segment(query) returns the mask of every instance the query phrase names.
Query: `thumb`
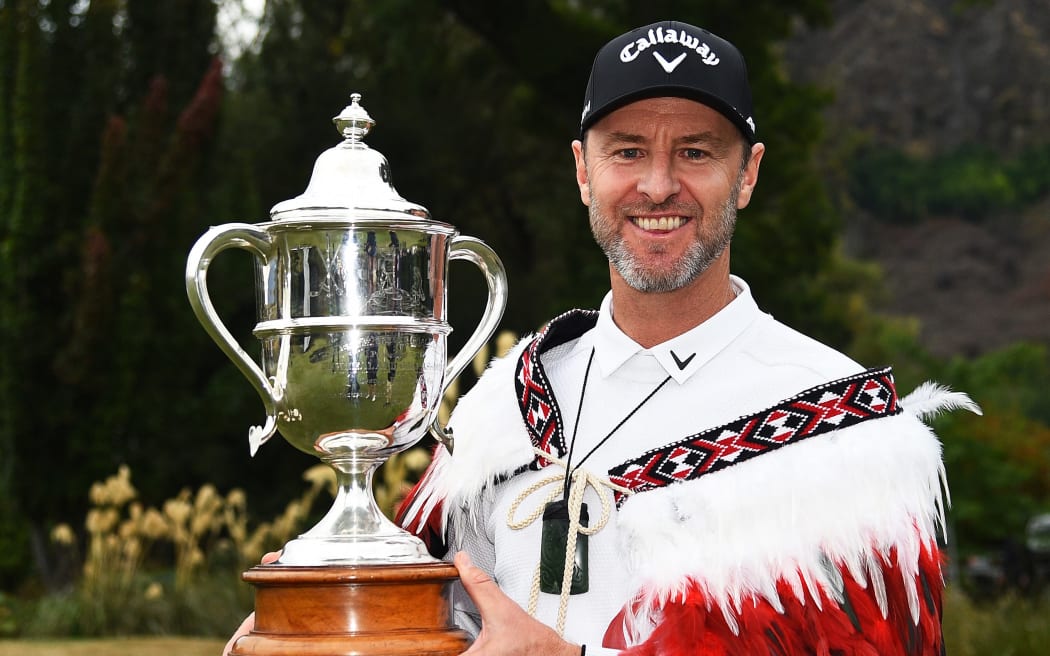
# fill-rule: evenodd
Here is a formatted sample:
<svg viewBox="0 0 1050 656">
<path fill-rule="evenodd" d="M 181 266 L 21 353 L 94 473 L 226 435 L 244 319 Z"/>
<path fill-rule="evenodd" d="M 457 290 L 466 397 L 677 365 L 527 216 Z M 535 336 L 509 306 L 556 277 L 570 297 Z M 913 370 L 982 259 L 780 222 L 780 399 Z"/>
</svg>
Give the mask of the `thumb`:
<svg viewBox="0 0 1050 656">
<path fill-rule="evenodd" d="M 267 564 L 272 563 L 278 560 L 282 554 L 283 550 L 273 552 L 269 552 L 263 555 L 260 562 L 263 564 Z"/>
<path fill-rule="evenodd" d="M 231 638 L 226 643 L 222 652 L 223 656 L 228 656 L 238 639 L 249 633 L 253 630 L 255 623 L 255 613 L 253 612 L 246 617 Z"/>
<path fill-rule="evenodd" d="M 492 609 L 494 604 L 505 597 L 504 593 L 500 590 L 498 586 L 488 574 L 474 565 L 466 552 L 460 551 L 454 556 L 454 563 L 458 570 L 463 587 L 473 601 L 478 610 L 484 618 L 488 609 Z"/>
<path fill-rule="evenodd" d="M 473 564 L 466 553 L 458 552 L 454 559 L 462 584 L 482 616 L 482 628 L 474 642 L 465 654 L 543 654 L 547 655 L 568 654 L 575 656 L 581 652 L 581 648 L 565 641 L 551 628 L 534 619 L 516 602 L 504 593 L 490 576 Z"/>
</svg>

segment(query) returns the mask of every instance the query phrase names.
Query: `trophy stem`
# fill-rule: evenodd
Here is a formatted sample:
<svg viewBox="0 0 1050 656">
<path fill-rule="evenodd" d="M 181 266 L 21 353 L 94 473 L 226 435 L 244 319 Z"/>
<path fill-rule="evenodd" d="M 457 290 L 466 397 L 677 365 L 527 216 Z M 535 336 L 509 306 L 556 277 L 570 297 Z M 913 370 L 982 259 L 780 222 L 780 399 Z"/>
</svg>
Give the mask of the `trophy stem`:
<svg viewBox="0 0 1050 656">
<path fill-rule="evenodd" d="M 366 451 L 358 451 L 347 455 L 327 456 L 321 459 L 335 469 L 337 488 L 336 497 L 328 513 L 311 529 L 286 545 L 277 564 L 297 566 L 409 563 L 431 563 L 436 561 L 427 551 L 423 542 L 397 526 L 380 511 L 372 491 L 373 476 L 377 468 L 387 459 L 387 455 L 373 456 Z"/>
<path fill-rule="evenodd" d="M 322 520 L 302 537 L 370 536 L 386 532 L 397 533 L 401 530 L 382 514 L 374 498 L 372 488 L 374 473 L 387 458 L 367 458 L 367 453 L 357 453 L 351 456 L 326 457 L 321 459 L 335 470 L 337 491 L 333 506 Z"/>
</svg>

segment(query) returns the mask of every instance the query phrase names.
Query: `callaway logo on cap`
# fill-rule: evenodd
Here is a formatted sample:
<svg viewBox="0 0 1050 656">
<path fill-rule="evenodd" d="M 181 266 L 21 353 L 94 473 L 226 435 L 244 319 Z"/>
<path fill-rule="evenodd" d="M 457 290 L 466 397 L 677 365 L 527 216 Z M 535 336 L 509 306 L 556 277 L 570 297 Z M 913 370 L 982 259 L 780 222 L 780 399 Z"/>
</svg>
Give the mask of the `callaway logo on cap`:
<svg viewBox="0 0 1050 656">
<path fill-rule="evenodd" d="M 595 58 L 588 83 L 581 120 L 581 134 L 611 111 L 637 100 L 662 96 L 674 96 L 695 100 L 711 107 L 724 115 L 739 128 L 748 142 L 756 143 L 755 124 L 752 115 L 752 103 L 745 62 L 739 51 L 729 42 L 705 30 L 682 22 L 664 21 L 639 28 L 613 39 L 600 50 Z"/>
</svg>

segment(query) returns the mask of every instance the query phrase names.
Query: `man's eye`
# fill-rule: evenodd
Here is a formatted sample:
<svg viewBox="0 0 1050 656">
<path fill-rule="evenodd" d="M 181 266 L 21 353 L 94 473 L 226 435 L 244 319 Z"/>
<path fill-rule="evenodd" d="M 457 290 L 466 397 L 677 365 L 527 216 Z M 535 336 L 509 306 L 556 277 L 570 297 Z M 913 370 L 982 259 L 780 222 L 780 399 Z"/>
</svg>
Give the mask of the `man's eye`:
<svg viewBox="0 0 1050 656">
<path fill-rule="evenodd" d="M 640 157 L 640 149 L 634 148 L 627 148 L 619 151 L 620 156 L 626 159 L 634 159 Z"/>
<path fill-rule="evenodd" d="M 705 152 L 699 149 L 691 148 L 689 149 L 685 149 L 683 155 L 688 159 L 701 159 L 705 157 Z"/>
</svg>

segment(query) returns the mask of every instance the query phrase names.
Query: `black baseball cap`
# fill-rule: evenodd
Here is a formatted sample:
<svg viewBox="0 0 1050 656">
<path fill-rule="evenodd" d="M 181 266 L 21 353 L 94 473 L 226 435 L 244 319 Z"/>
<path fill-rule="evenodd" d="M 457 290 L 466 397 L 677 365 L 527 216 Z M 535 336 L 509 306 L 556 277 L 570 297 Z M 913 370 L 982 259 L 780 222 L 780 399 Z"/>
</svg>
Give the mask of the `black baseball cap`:
<svg viewBox="0 0 1050 656">
<path fill-rule="evenodd" d="M 629 103 L 646 98 L 669 96 L 688 98 L 709 106 L 722 114 L 738 127 L 750 145 L 757 141 L 746 66 L 743 56 L 733 44 L 701 28 L 679 21 L 662 21 L 633 30 L 614 39 L 601 48 L 595 57 L 587 87 L 581 121 L 581 134 L 604 116 Z"/>
</svg>

